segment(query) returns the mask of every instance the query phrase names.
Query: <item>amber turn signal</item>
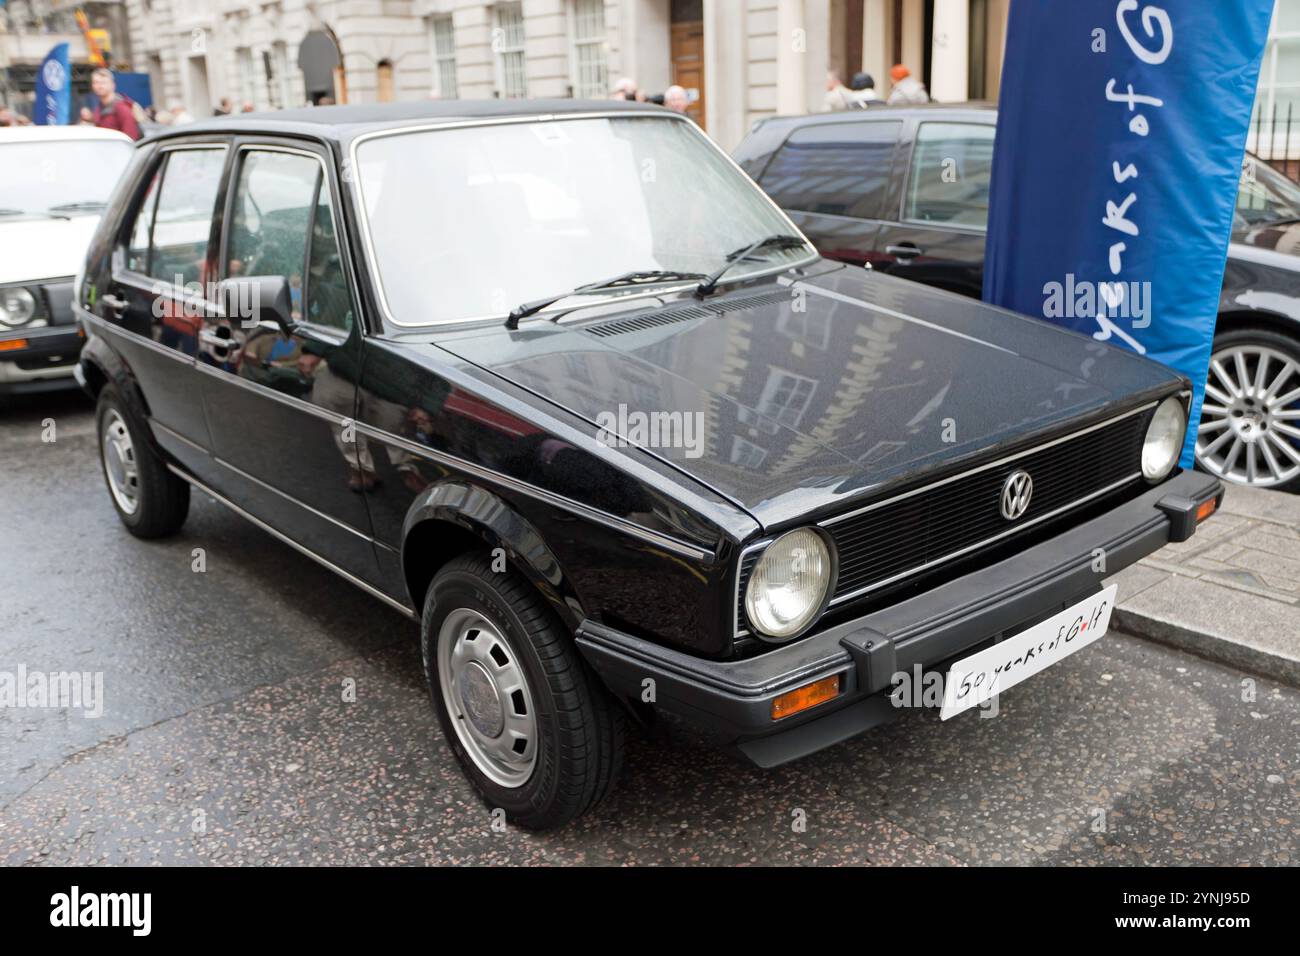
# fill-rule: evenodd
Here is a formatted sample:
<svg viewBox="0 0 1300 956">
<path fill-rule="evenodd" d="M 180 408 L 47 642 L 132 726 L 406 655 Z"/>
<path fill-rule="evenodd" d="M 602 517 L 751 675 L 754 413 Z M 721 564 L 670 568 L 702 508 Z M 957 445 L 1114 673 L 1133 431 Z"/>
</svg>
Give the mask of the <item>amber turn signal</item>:
<svg viewBox="0 0 1300 956">
<path fill-rule="evenodd" d="M 837 697 L 841 689 L 841 678 L 838 674 L 803 686 L 779 696 L 772 701 L 771 715 L 773 720 L 779 720 L 801 712 Z"/>
<path fill-rule="evenodd" d="M 1217 507 L 1217 499 L 1210 499 L 1199 506 L 1196 513 L 1196 517 L 1198 525 L 1214 513 Z"/>
<path fill-rule="evenodd" d="M 9 351 L 17 351 L 27 348 L 29 344 L 28 340 L 24 339 L 13 339 L 11 340 L 0 340 L 0 352 Z"/>
</svg>

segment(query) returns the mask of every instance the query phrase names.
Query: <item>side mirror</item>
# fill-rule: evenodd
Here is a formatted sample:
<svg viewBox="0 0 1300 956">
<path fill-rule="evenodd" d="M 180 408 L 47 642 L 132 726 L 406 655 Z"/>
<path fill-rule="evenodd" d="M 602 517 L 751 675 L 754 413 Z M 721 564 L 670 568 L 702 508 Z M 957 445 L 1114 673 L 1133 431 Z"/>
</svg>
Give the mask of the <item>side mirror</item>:
<svg viewBox="0 0 1300 956">
<path fill-rule="evenodd" d="M 222 280 L 218 287 L 219 301 L 227 318 L 246 328 L 257 326 L 272 327 L 271 323 L 287 336 L 293 332 L 297 324 L 293 321 L 289 282 L 282 276 L 248 276 Z"/>
</svg>

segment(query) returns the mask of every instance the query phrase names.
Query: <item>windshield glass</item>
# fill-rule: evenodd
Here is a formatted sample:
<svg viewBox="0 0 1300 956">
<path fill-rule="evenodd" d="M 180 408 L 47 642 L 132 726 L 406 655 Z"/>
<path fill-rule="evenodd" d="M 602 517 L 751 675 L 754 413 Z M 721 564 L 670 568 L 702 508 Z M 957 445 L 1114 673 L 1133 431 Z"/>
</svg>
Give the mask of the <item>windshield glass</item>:
<svg viewBox="0 0 1300 956">
<path fill-rule="evenodd" d="M 1265 162 L 1253 157 L 1248 157 L 1248 169 L 1253 170 L 1253 176 L 1243 175 L 1240 184 L 1236 210 L 1239 228 L 1244 224 L 1250 226 L 1266 224 L 1270 222 L 1300 220 L 1300 187 L 1273 169 Z"/>
<path fill-rule="evenodd" d="M 5 143 L 0 139 L 0 209 L 6 214 L 43 214 L 52 211 L 59 214 L 99 211 L 106 202 L 131 156 L 133 146 L 126 142 L 94 140 L 41 141 Z"/>
<path fill-rule="evenodd" d="M 686 121 L 654 117 L 581 119 L 489 125 L 384 136 L 364 142 L 358 148 L 359 181 L 379 277 L 392 317 L 401 325 L 421 325 L 477 318 L 502 317 L 519 304 L 630 271 L 667 270 L 708 274 L 727 262 L 727 255 L 769 235 L 796 232 L 787 219 Z M 811 257 L 812 249 L 765 248 L 727 272 L 727 282 Z"/>
</svg>

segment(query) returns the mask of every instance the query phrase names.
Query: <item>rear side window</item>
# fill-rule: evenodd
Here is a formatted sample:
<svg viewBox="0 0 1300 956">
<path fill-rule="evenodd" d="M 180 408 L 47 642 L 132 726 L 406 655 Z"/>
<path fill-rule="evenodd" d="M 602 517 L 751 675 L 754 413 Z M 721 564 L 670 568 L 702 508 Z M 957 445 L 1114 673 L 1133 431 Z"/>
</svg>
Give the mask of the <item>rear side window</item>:
<svg viewBox="0 0 1300 956">
<path fill-rule="evenodd" d="M 859 218 L 878 218 L 881 213 L 889 181 L 895 147 L 902 125 L 901 121 L 866 121 L 855 123 L 838 123 L 807 126 L 795 131 L 768 164 L 761 181 L 763 187 L 781 207 L 791 210 Z"/>
<path fill-rule="evenodd" d="M 161 167 L 151 178 L 145 196 L 140 205 L 132 231 L 127 257 L 127 268 L 131 271 L 147 275 L 149 271 L 149 249 L 159 186 L 161 175 Z"/>
<path fill-rule="evenodd" d="M 980 124 L 927 122 L 920 126 L 914 151 L 903 217 L 907 220 L 938 224 L 984 228 L 987 224 L 990 182 L 995 130 L 995 126 Z"/>
<path fill-rule="evenodd" d="M 152 228 L 148 275 L 161 281 L 179 286 L 202 282 L 211 224 L 225 160 L 225 148 L 176 150 L 169 153 L 163 171 Z"/>
</svg>

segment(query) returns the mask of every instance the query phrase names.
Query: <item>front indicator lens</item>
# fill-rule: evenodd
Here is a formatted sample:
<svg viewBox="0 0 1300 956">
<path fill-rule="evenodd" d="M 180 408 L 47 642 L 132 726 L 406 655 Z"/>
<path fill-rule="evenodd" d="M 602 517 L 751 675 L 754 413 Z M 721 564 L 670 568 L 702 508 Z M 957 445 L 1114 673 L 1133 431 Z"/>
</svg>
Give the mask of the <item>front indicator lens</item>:
<svg viewBox="0 0 1300 956">
<path fill-rule="evenodd" d="M 15 351 L 19 351 L 27 348 L 29 344 L 28 339 L 13 339 L 9 340 L 0 340 L 0 352 Z"/>
<path fill-rule="evenodd" d="M 1174 396 L 1166 399 L 1158 406 L 1147 431 L 1142 453 L 1142 469 L 1145 479 L 1153 482 L 1162 480 L 1171 472 L 1178 460 L 1183 445 L 1187 422 L 1186 412 L 1181 401 Z"/>
<path fill-rule="evenodd" d="M 20 285 L 6 288 L 0 289 L 0 325 L 15 328 L 25 325 L 36 313 L 36 301 L 30 291 Z"/>
<path fill-rule="evenodd" d="M 773 700 L 771 708 L 771 716 L 774 721 L 789 717 L 835 698 L 840 694 L 841 686 L 840 674 L 817 681 L 781 695 Z"/>
<path fill-rule="evenodd" d="M 757 631 L 769 638 L 788 639 L 805 630 L 820 612 L 831 583 L 832 571 L 831 554 L 824 538 L 813 529 L 805 528 L 787 533 L 768 546 L 750 576 L 745 593 L 745 607 L 750 622 Z"/>
</svg>

